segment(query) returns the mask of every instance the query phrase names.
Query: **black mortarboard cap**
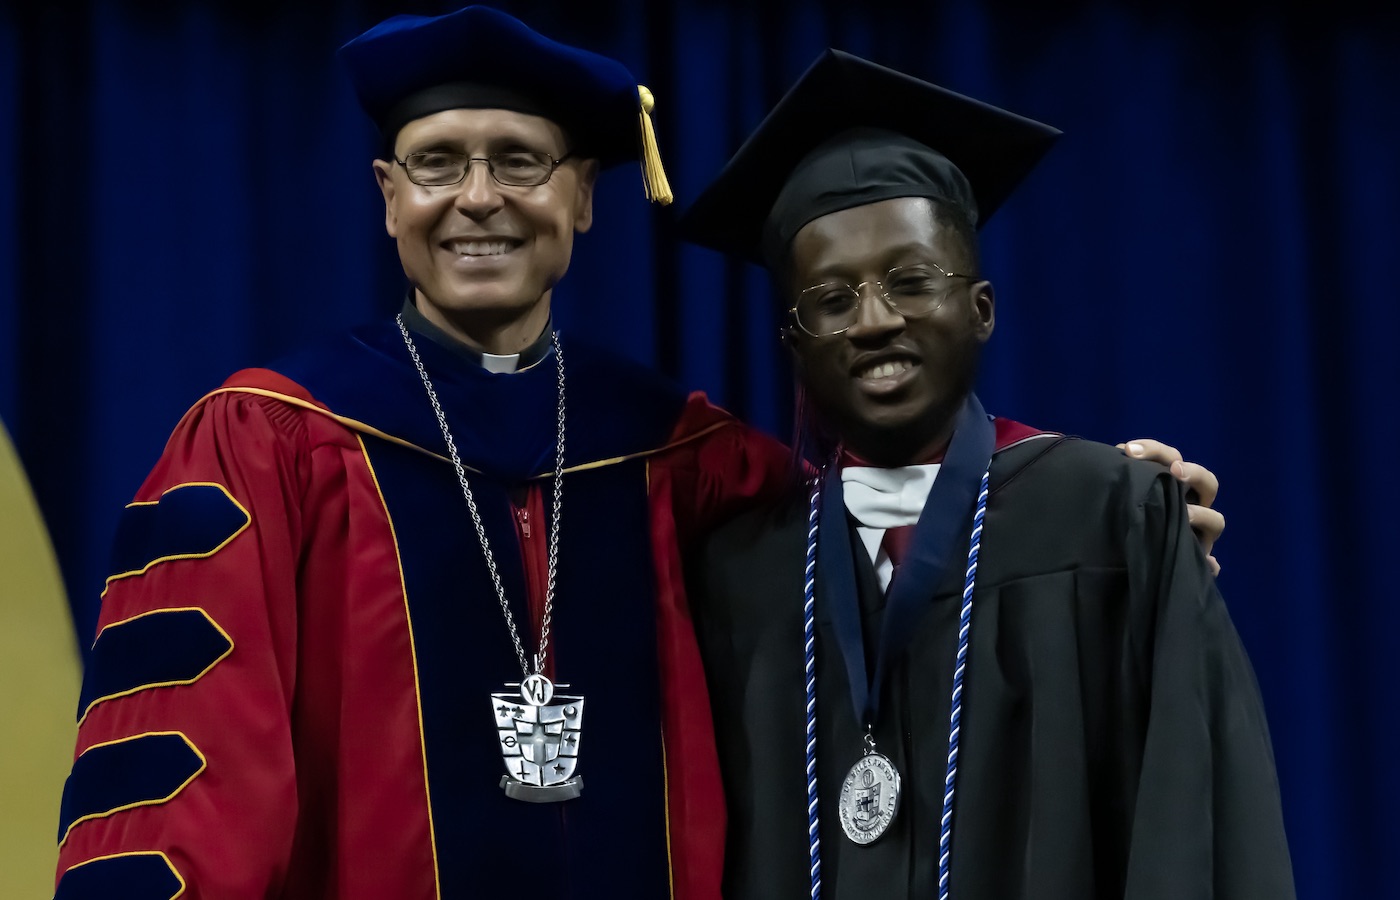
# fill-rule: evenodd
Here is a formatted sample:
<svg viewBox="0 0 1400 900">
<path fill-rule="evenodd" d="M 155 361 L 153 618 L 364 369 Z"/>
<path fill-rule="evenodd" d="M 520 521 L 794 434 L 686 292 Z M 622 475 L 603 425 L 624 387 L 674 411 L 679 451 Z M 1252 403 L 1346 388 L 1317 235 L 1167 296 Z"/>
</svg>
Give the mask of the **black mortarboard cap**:
<svg viewBox="0 0 1400 900">
<path fill-rule="evenodd" d="M 835 49 L 825 51 L 780 101 L 680 220 L 680 233 L 688 241 L 770 265 L 784 259 L 794 235 L 810 221 L 836 211 L 898 197 L 925 196 L 960 207 L 974 225 L 985 222 L 1043 156 L 1061 132 L 1056 129 Z"/>
<path fill-rule="evenodd" d="M 576 153 L 598 159 L 603 167 L 641 158 L 649 197 L 670 203 L 650 120 L 652 96 L 620 61 L 545 37 L 504 12 L 484 6 L 470 6 L 438 17 L 399 15 L 378 24 L 339 49 L 361 104 L 390 143 L 404 125 L 415 119 L 452 108 L 503 108 L 547 117 L 567 130 Z"/>
</svg>

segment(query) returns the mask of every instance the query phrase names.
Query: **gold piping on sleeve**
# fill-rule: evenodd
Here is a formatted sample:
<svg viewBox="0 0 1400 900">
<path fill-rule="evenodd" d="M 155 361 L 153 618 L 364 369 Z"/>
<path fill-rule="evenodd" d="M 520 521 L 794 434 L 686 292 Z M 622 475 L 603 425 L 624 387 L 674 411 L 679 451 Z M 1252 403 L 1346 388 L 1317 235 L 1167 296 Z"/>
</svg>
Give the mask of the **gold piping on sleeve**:
<svg viewBox="0 0 1400 900">
<path fill-rule="evenodd" d="M 235 386 L 216 389 L 198 400 L 192 409 L 218 394 L 227 393 L 246 393 L 269 398 L 325 416 L 354 431 L 372 435 L 395 444 L 433 457 L 445 462 L 451 462 L 448 458 L 404 439 L 397 437 L 358 420 L 336 414 L 312 402 L 296 397 L 278 392 L 260 388 Z"/>
<path fill-rule="evenodd" d="M 161 498 L 179 489 L 186 487 L 203 486 L 214 487 L 220 490 L 227 498 L 244 515 L 244 523 L 214 548 L 206 552 L 179 554 L 160 557 L 145 564 L 142 568 L 114 574 L 107 578 L 100 596 L 104 597 L 113 582 L 118 580 L 141 575 L 159 563 L 185 559 L 198 559 L 212 557 L 248 528 L 251 521 L 251 516 L 247 509 L 222 485 L 214 482 L 189 482 L 176 485 L 161 493 Z M 137 501 L 127 504 L 126 508 L 158 505 L 162 499 L 148 501 Z"/>
<path fill-rule="evenodd" d="M 160 851 L 133 851 L 112 854 L 96 857 L 83 861 L 65 869 L 64 875 L 83 866 L 93 863 L 111 859 L 138 856 L 155 856 L 160 857 L 179 884 L 178 891 L 166 900 L 175 900 L 184 895 L 187 885 L 184 879 L 166 854 Z"/>
<path fill-rule="evenodd" d="M 83 751 L 79 758 L 96 748 L 131 742 L 145 737 L 174 735 L 179 737 L 200 761 L 199 767 L 183 782 L 164 797 L 136 801 L 98 813 L 92 813 L 79 817 L 70 823 L 58 845 L 61 850 L 74 829 L 83 822 L 109 817 L 123 811 L 145 806 L 163 805 L 173 799 L 207 769 L 207 759 L 194 743 L 181 731 L 166 731 L 164 732 L 146 732 L 110 741 L 94 744 Z"/>
<path fill-rule="evenodd" d="M 189 679 L 176 680 L 144 684 L 125 690 L 95 698 L 85 708 L 78 722 L 80 728 L 91 710 L 101 703 L 156 688 L 194 684 L 232 653 L 234 642 L 232 638 L 204 609 L 197 607 L 180 607 L 151 610 L 105 626 L 99 632 L 93 644 L 94 649 L 101 637 L 108 629 L 128 623 L 144 617 L 165 613 L 184 612 L 192 611 L 200 613 L 228 642 L 228 648 L 201 671 Z"/>
</svg>

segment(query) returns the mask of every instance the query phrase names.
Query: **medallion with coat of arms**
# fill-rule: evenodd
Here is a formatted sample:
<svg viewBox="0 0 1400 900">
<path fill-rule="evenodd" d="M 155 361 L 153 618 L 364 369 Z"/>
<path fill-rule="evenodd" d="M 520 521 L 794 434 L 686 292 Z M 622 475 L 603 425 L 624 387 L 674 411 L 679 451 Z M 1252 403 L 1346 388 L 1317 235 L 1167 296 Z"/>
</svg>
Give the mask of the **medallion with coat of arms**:
<svg viewBox="0 0 1400 900">
<path fill-rule="evenodd" d="M 532 675 L 519 685 L 506 685 L 519 688 L 518 692 L 507 691 L 491 694 L 502 755 L 507 773 L 500 784 L 510 798 L 532 802 L 555 802 L 580 796 L 583 784 L 581 776 L 575 775 L 581 740 L 583 701 L 582 695 L 554 694 L 554 685 L 541 675 Z"/>
</svg>

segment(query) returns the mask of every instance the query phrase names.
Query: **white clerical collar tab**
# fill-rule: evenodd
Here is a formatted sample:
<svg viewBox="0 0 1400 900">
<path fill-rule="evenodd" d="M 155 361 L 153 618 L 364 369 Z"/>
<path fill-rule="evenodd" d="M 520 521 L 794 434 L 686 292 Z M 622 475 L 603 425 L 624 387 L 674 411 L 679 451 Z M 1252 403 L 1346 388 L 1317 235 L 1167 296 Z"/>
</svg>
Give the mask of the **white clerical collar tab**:
<svg viewBox="0 0 1400 900">
<path fill-rule="evenodd" d="M 481 353 L 481 366 L 489 372 L 508 374 L 516 372 L 519 367 L 520 354 L 501 355 L 486 353 Z"/>
</svg>

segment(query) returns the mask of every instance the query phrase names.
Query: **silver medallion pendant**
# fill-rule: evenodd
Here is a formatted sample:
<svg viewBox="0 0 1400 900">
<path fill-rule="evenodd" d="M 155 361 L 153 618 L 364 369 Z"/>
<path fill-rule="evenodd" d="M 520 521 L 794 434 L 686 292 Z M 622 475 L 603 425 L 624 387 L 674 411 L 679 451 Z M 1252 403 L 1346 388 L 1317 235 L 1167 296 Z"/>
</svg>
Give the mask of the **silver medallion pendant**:
<svg viewBox="0 0 1400 900">
<path fill-rule="evenodd" d="M 505 687 L 519 690 L 490 694 L 506 773 L 499 783 L 509 798 L 530 802 L 557 802 L 578 797 L 583 787 L 581 776 L 575 775 L 581 738 L 583 699 L 582 695 L 556 694 L 552 683 L 543 675 L 534 673 L 518 684 L 508 683 Z"/>
<path fill-rule="evenodd" d="M 900 799 L 900 776 L 888 758 L 871 750 L 851 767 L 842 785 L 838 806 L 841 826 L 847 837 L 857 844 L 866 845 L 875 841 L 885 833 L 897 813 Z"/>
</svg>

